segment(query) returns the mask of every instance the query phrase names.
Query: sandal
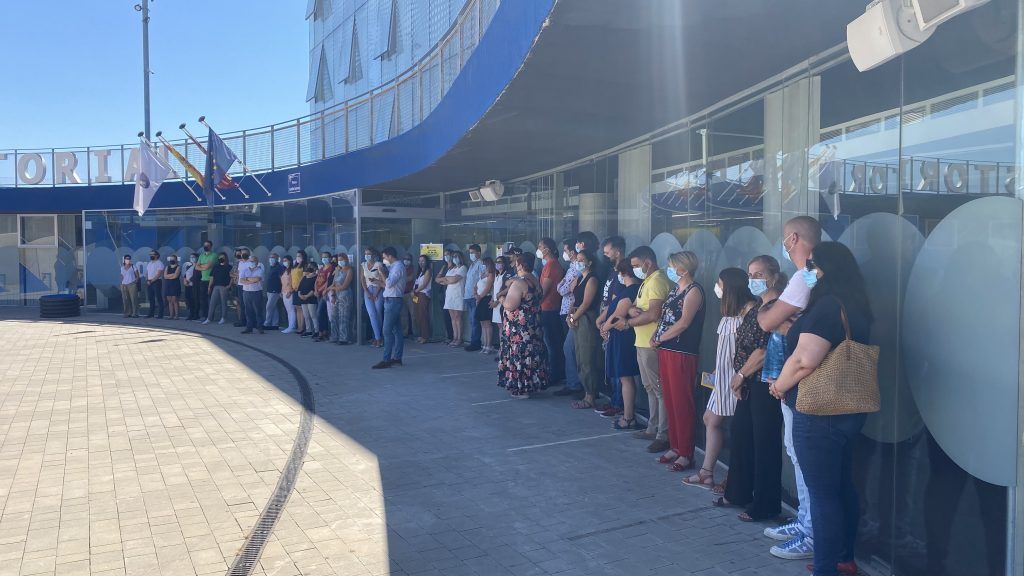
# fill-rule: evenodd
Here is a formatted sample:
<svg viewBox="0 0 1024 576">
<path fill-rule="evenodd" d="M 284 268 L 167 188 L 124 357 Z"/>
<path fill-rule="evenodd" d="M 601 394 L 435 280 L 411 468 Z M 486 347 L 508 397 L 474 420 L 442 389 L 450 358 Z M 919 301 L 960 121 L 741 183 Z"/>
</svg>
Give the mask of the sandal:
<svg viewBox="0 0 1024 576">
<path fill-rule="evenodd" d="M 574 409 L 593 409 L 594 406 L 592 402 L 584 400 L 578 400 L 571 403 L 571 407 Z"/>
<path fill-rule="evenodd" d="M 737 517 L 740 521 L 748 523 L 757 521 L 746 512 L 741 512 Z"/>
<path fill-rule="evenodd" d="M 714 471 L 702 467 L 696 474 L 683 479 L 683 484 L 708 490 L 714 488 Z M 724 496 L 719 499 L 724 500 Z"/>
<path fill-rule="evenodd" d="M 729 508 L 735 507 L 737 506 L 726 500 L 724 496 L 720 496 L 712 500 L 712 504 L 714 507 Z"/>
<path fill-rule="evenodd" d="M 671 450 L 658 458 L 657 461 L 660 464 L 669 464 L 673 463 L 681 457 L 673 450 Z"/>
<path fill-rule="evenodd" d="M 723 483 L 714 485 L 711 489 L 712 493 L 716 495 L 724 495 L 726 490 L 726 484 L 724 481 Z"/>
<path fill-rule="evenodd" d="M 636 423 L 635 417 L 629 419 L 623 418 L 616 419 L 612 427 L 617 430 L 635 430 L 639 429 Z"/>
<path fill-rule="evenodd" d="M 670 470 L 674 472 L 681 472 L 691 468 L 694 463 L 690 458 L 684 457 L 679 457 L 676 461 L 671 464 Z M 684 460 L 681 464 L 680 460 Z"/>
</svg>

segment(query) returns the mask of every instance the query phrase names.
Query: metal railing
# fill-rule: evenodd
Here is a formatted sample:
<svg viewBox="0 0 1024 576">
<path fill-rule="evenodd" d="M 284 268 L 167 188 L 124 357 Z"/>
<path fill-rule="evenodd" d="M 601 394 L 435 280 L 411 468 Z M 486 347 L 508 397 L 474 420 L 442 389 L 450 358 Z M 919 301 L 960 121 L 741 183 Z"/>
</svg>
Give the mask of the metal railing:
<svg viewBox="0 0 1024 576">
<path fill-rule="evenodd" d="M 501 0 L 469 0 L 442 39 L 415 64 L 390 81 L 363 94 L 310 115 L 261 127 L 220 134 L 224 141 L 254 173 L 295 167 L 340 155 L 385 141 L 414 127 L 430 114 L 446 93 L 487 29 Z M 0 150 L 0 187 L 42 187 L 134 183 L 138 162 L 138 143 L 116 145 L 64 148 Z M 206 157 L 193 142 L 183 138 L 168 141 L 201 171 Z M 154 142 L 179 177 L 187 176 L 186 169 L 158 142 Z M 236 163 L 231 174 L 241 173 L 241 167 Z"/>
</svg>

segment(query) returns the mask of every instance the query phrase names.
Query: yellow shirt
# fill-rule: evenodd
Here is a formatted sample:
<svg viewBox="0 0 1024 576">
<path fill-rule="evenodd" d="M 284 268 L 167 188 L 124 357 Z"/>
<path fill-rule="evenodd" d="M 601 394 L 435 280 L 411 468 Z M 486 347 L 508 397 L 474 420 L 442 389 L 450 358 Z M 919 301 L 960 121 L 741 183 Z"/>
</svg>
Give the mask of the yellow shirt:
<svg viewBox="0 0 1024 576">
<path fill-rule="evenodd" d="M 300 283 L 303 277 L 303 269 L 299 266 L 294 266 L 290 271 L 291 279 L 293 290 L 298 290 L 299 283 Z"/>
<path fill-rule="evenodd" d="M 645 312 L 649 309 L 652 300 L 666 300 L 674 286 L 663 270 L 659 268 L 647 277 L 641 285 L 635 304 L 640 309 Z M 644 325 L 634 326 L 635 336 L 635 346 L 639 348 L 650 348 L 650 340 L 653 336 L 658 326 L 658 318 L 652 322 Z"/>
</svg>

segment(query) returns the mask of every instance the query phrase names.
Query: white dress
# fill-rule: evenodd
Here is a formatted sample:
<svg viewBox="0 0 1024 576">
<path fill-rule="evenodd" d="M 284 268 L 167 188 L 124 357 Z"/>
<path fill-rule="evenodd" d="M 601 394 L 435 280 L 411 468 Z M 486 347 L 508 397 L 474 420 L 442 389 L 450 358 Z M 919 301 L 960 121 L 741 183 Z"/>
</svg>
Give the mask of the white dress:
<svg viewBox="0 0 1024 576">
<path fill-rule="evenodd" d="M 460 279 L 456 283 L 446 286 L 444 309 L 462 311 L 465 306 L 464 298 L 465 292 L 465 279 L 467 270 L 465 266 L 450 269 L 446 274 L 446 278 L 456 276 Z"/>
<path fill-rule="evenodd" d="M 722 318 L 718 327 L 718 338 L 715 374 L 715 386 L 708 403 L 707 409 L 718 416 L 732 416 L 735 411 L 737 401 L 730 388 L 730 383 L 735 373 L 733 366 L 736 340 L 736 332 L 742 321 L 742 316 Z"/>
<path fill-rule="evenodd" d="M 492 302 L 497 302 L 499 294 L 502 288 L 504 277 L 498 273 L 495 277 L 492 293 Z M 496 324 L 502 324 L 502 307 L 499 303 L 495 308 L 492 309 L 492 322 Z"/>
</svg>

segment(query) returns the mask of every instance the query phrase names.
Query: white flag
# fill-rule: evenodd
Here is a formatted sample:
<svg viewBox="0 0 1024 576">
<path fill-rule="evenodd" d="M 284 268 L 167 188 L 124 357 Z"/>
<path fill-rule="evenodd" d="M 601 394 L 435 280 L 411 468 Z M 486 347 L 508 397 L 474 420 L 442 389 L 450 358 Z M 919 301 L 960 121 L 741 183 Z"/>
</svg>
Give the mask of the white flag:
<svg viewBox="0 0 1024 576">
<path fill-rule="evenodd" d="M 159 187 L 172 171 L 168 163 L 154 153 L 146 143 L 140 143 L 139 150 L 139 168 L 135 180 L 135 186 L 134 207 L 140 216 L 147 210 Z"/>
</svg>

